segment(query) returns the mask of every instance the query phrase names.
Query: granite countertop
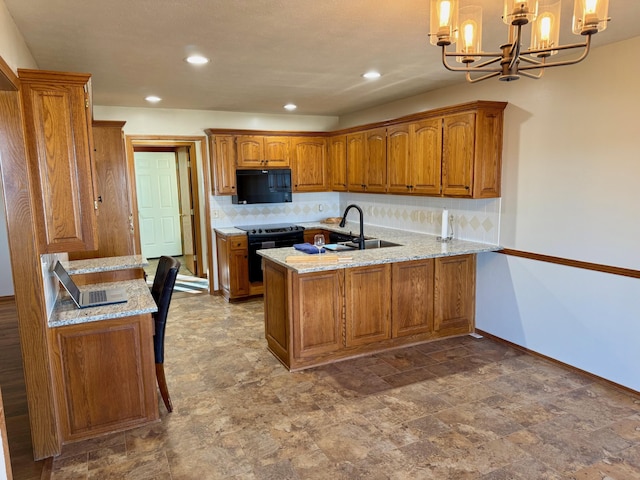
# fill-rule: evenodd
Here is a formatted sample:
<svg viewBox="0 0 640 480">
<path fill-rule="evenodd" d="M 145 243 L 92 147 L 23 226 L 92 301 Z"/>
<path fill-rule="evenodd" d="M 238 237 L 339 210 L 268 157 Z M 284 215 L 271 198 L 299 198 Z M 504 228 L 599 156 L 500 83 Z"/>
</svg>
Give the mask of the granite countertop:
<svg viewBox="0 0 640 480">
<path fill-rule="evenodd" d="M 87 285 L 83 286 L 83 290 L 93 290 L 118 287 L 125 288 L 129 300 L 125 303 L 78 309 L 73 301 L 66 292 L 60 292 L 48 323 L 51 328 L 83 323 L 120 318 L 136 315 L 157 312 L 157 307 L 145 279 L 136 279 L 113 283 L 107 283 Z"/>
<path fill-rule="evenodd" d="M 71 261 L 61 261 L 61 263 L 70 275 L 121 270 L 133 268 L 141 268 L 149 264 L 146 258 L 141 255 L 131 255 L 127 256 L 106 257 Z"/>
<path fill-rule="evenodd" d="M 327 252 L 342 257 L 352 257 L 352 261 L 347 263 L 329 264 L 298 263 L 294 264 L 286 264 L 286 256 L 309 256 L 291 247 L 259 250 L 260 255 L 299 273 L 305 273 L 386 263 L 393 263 L 430 258 L 496 251 L 503 249 L 497 245 L 454 239 L 445 243 L 439 241 L 435 235 L 423 234 L 394 229 L 364 225 L 365 238 L 376 238 L 400 244 L 401 246 L 366 250 L 332 251 Z M 357 236 L 359 232 L 359 224 L 355 222 L 348 222 L 344 228 L 334 225 L 329 225 L 318 222 L 296 223 L 308 229 L 319 228 L 344 233 L 350 233 Z"/>
</svg>

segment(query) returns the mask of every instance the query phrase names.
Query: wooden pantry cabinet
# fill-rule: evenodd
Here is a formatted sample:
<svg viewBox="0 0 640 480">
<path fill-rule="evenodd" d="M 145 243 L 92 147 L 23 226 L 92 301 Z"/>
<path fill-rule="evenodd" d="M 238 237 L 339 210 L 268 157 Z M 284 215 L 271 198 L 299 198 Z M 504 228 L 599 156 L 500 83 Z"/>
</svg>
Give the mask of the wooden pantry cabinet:
<svg viewBox="0 0 640 480">
<path fill-rule="evenodd" d="M 289 370 L 298 370 L 343 359 L 465 333 L 473 333 L 475 304 L 475 254 L 418 260 L 321 271 L 299 274 L 283 265 L 264 259 L 265 315 L 265 336 L 270 350 Z"/>
<path fill-rule="evenodd" d="M 33 196 L 34 220 L 40 253 L 72 252 L 97 249 L 97 233 L 95 183 L 93 160 L 93 140 L 91 126 L 90 75 L 70 73 L 18 69 L 21 86 L 21 94 L 24 117 L 26 149 Z"/>
</svg>

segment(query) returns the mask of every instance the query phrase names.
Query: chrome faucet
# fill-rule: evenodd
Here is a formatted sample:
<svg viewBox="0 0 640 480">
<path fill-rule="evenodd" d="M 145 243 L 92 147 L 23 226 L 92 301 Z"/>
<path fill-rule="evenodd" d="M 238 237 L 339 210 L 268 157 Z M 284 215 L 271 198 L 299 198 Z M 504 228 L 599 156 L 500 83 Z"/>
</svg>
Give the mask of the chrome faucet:
<svg viewBox="0 0 640 480">
<path fill-rule="evenodd" d="M 347 215 L 350 209 L 353 208 L 357 209 L 359 213 L 359 219 L 360 231 L 358 239 L 358 246 L 359 250 L 365 249 L 365 241 L 363 229 L 363 212 L 361 208 L 354 204 L 350 204 L 352 205 L 347 206 L 343 214 L 342 219 L 339 225 L 342 229 L 345 225 Z"/>
</svg>

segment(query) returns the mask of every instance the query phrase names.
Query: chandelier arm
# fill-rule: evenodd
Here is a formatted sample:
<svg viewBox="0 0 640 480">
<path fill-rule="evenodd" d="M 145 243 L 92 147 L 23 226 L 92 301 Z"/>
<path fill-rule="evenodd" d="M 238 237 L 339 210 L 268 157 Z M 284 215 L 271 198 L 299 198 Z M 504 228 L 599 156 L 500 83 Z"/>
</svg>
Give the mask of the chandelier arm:
<svg viewBox="0 0 640 480">
<path fill-rule="evenodd" d="M 537 68 L 548 68 L 552 67 L 572 65 L 580 62 L 586 58 L 589 52 L 590 48 L 590 35 L 585 45 L 585 49 L 581 55 L 581 56 L 575 59 L 553 62 L 540 64 L 536 64 L 527 66 L 520 67 L 520 70 L 531 70 Z M 526 60 L 524 56 L 522 60 Z"/>
<path fill-rule="evenodd" d="M 541 49 L 537 49 L 527 50 L 523 52 L 522 51 L 522 55 L 529 55 L 539 53 L 544 53 L 554 51 L 566 50 L 578 48 L 586 48 L 586 50 L 590 50 L 591 36 L 592 35 L 588 35 L 585 43 L 578 43 L 563 45 L 558 46 L 549 48 Z"/>
<path fill-rule="evenodd" d="M 472 83 L 476 83 L 496 76 L 500 75 L 501 71 L 498 71 L 484 75 L 480 77 L 474 78 L 471 77 L 471 72 L 467 70 L 466 74 L 466 78 L 467 82 Z"/>
<path fill-rule="evenodd" d="M 520 68 L 518 73 L 529 78 L 535 79 L 539 79 L 543 76 L 544 72 L 544 67 L 540 70 L 538 75 L 536 75 L 526 71 L 523 71 L 523 68 Z"/>
<path fill-rule="evenodd" d="M 499 62 L 502 58 L 500 56 L 491 59 L 472 67 L 467 66 L 463 67 L 455 67 L 448 64 L 446 60 L 446 56 L 465 56 L 445 52 L 445 46 L 442 46 L 442 62 L 446 69 L 456 72 L 466 72 L 470 71 L 489 72 L 498 72 L 501 70 L 500 67 L 490 68 L 483 68 L 489 65 Z"/>
</svg>

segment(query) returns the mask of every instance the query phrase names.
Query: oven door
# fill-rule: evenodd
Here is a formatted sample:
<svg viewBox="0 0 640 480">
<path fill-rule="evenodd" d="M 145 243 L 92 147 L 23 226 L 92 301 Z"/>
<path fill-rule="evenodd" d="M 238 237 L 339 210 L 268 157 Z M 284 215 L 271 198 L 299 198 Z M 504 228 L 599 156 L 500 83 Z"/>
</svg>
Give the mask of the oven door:
<svg viewBox="0 0 640 480">
<path fill-rule="evenodd" d="M 263 235 L 256 236 L 248 234 L 249 278 L 250 282 L 262 282 L 263 278 L 262 271 L 262 257 L 257 254 L 257 250 L 274 248 L 289 247 L 304 241 L 304 234 L 303 231 L 289 232 L 282 234 L 275 234 L 267 236 Z"/>
</svg>

